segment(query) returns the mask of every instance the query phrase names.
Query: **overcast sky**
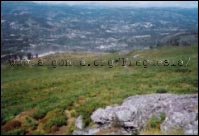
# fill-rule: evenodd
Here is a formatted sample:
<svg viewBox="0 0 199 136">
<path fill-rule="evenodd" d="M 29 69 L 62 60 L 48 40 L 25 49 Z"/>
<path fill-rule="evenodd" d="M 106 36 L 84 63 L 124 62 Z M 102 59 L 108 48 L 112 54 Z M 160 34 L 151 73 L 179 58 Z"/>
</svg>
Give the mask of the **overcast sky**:
<svg viewBox="0 0 199 136">
<path fill-rule="evenodd" d="M 176 7 L 189 8 L 198 7 L 198 1 L 36 1 L 40 3 L 57 4 L 66 4 L 70 5 L 85 4 L 99 5 L 108 6 L 125 7 L 125 6 L 132 7 Z"/>
</svg>

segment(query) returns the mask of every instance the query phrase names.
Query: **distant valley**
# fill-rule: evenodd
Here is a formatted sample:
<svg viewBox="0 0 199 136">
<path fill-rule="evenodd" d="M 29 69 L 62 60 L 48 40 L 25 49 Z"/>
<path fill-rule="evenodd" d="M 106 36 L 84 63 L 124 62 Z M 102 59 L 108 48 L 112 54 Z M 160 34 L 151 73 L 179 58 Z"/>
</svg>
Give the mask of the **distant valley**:
<svg viewBox="0 0 199 136">
<path fill-rule="evenodd" d="M 182 46 L 196 44 L 198 41 L 198 8 L 135 8 L 115 7 L 91 6 L 87 5 L 81 6 L 76 5 L 72 6 L 68 5 L 58 5 L 40 4 L 32 2 L 2 2 L 1 27 L 1 43 L 2 55 L 17 53 L 25 54 L 28 52 L 41 55 L 50 52 L 74 52 L 78 51 L 101 52 L 114 52 L 129 51 L 133 49 L 147 49 L 165 45 L 169 45 Z"/>
</svg>

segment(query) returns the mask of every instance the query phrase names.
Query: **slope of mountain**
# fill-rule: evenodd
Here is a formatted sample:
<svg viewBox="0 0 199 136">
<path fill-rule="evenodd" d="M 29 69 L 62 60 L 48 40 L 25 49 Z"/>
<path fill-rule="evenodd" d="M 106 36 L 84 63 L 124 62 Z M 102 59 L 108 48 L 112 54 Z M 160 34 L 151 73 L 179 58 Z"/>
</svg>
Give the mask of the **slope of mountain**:
<svg viewBox="0 0 199 136">
<path fill-rule="evenodd" d="M 72 133 L 75 128 L 75 119 L 81 115 L 85 127 L 93 125 L 93 123 L 90 117 L 95 110 L 115 104 L 121 104 L 124 99 L 130 96 L 155 93 L 163 93 L 165 92 L 177 94 L 189 94 L 198 93 L 198 46 L 191 46 L 177 47 L 162 47 L 157 49 L 141 50 L 135 50 L 127 54 L 111 53 L 100 54 L 98 53 L 72 53 L 56 54 L 50 55 L 37 59 L 30 60 L 30 63 L 37 65 L 20 66 L 1 65 L 1 72 L 1 130 L 3 135 L 36 134 L 62 134 L 64 135 Z M 191 99 L 187 105 L 182 98 L 179 102 L 177 98 L 174 105 L 171 101 L 167 99 L 162 103 L 163 97 L 157 104 L 158 97 L 155 99 L 151 98 L 152 103 L 145 98 L 140 99 L 140 104 L 132 102 L 131 104 L 135 104 L 141 107 L 148 102 L 148 107 L 146 104 L 146 114 L 151 111 L 155 112 L 157 110 L 162 111 L 171 112 L 179 111 L 174 121 L 172 114 L 168 114 L 170 118 L 165 122 L 173 121 L 171 127 L 177 123 L 189 123 L 197 114 L 192 114 L 194 109 L 198 111 L 198 105 L 191 105 Z M 78 61 L 76 66 L 65 66 L 57 64 L 56 66 L 49 62 L 49 66 L 37 66 L 39 59 L 42 59 L 46 65 L 47 61 L 52 62 L 52 60 L 66 60 L 67 58 L 72 61 Z M 119 58 L 126 58 L 133 59 L 132 66 L 122 66 L 122 61 L 114 62 L 112 69 L 108 64 L 106 60 L 115 60 Z M 159 61 L 167 59 L 169 62 L 169 66 L 162 66 L 166 63 L 159 65 L 141 63 L 146 59 Z M 104 60 L 104 65 L 94 66 L 93 60 Z M 79 66 L 79 59 L 85 60 L 87 66 Z M 125 118 L 129 116 L 129 110 L 121 110 Z M 179 59 L 184 61 L 183 66 L 177 66 Z M 139 116 L 144 115 L 140 111 L 143 109 L 138 107 Z M 140 61 L 137 67 L 135 64 L 136 60 Z M 185 109 L 181 110 L 181 105 L 185 105 Z M 194 123 L 190 125 L 199 128 Z M 172 105 L 170 110 L 167 104 Z M 135 122 L 141 118 L 135 118 Z M 137 114 L 132 114 L 132 118 Z M 178 109 L 171 108 L 174 106 Z M 189 127 L 185 129 L 189 131 Z M 191 58 L 190 63 L 188 58 Z M 98 65 L 101 62 L 97 61 Z M 187 101 L 190 98 L 186 97 Z M 164 107 L 159 106 L 163 104 Z M 198 118 L 196 123 L 198 124 Z M 106 114 L 104 114 L 106 119 Z"/>
<path fill-rule="evenodd" d="M 37 53 L 41 54 L 51 51 L 55 52 L 60 51 L 109 51 L 109 52 L 116 51 L 136 49 L 141 49 L 171 44 L 172 45 L 189 45 L 198 42 L 198 9 L 194 8 L 131 8 L 119 7 L 115 8 L 99 7 L 96 6 L 92 7 L 88 5 L 82 6 L 56 5 L 40 4 L 32 2 L 2 2 L 1 11 L 2 11 L 1 18 L 1 44 L 2 54 L 28 52 Z M 183 32 L 183 36 L 179 35 Z"/>
</svg>

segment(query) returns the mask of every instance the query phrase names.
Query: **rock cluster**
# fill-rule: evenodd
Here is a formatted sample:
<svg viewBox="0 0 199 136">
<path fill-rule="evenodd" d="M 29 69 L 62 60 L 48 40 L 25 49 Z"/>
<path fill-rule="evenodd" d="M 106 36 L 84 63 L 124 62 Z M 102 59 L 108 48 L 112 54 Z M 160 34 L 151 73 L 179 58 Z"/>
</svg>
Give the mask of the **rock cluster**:
<svg viewBox="0 0 199 136">
<path fill-rule="evenodd" d="M 145 127 L 146 123 L 147 120 L 153 116 L 157 116 L 161 113 L 165 113 L 166 117 L 166 118 L 161 125 L 161 131 L 165 133 L 169 133 L 175 129 L 182 129 L 184 132 L 184 134 L 198 134 L 198 95 L 196 94 L 186 95 L 164 94 L 151 94 L 147 95 L 138 95 L 130 97 L 124 100 L 122 104 L 120 105 L 108 106 L 104 109 L 100 108 L 98 109 L 92 114 L 91 119 L 96 123 L 104 124 L 108 124 L 112 122 L 115 117 L 119 121 L 120 121 L 122 126 L 126 128 L 135 128 L 139 130 L 140 130 Z"/>
</svg>

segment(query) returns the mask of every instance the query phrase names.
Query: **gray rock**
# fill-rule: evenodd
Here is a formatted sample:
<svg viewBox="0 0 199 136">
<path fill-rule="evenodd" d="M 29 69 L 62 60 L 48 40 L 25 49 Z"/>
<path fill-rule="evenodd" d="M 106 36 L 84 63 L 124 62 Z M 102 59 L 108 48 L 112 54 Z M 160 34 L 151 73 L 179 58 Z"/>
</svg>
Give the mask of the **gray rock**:
<svg viewBox="0 0 199 136">
<path fill-rule="evenodd" d="M 164 94 L 151 94 L 149 95 L 138 95 L 130 97 L 124 100 L 122 104 L 120 105 L 109 106 L 104 109 L 101 108 L 93 112 L 92 116 L 91 114 L 91 118 L 95 123 L 106 124 L 110 124 L 115 120 L 112 120 L 116 118 L 123 126 L 124 127 L 129 127 L 136 128 L 139 130 L 145 127 L 146 123 L 146 121 L 154 115 L 158 115 L 161 113 L 165 113 L 166 117 L 165 121 L 161 124 L 161 131 L 165 133 L 169 133 L 173 128 L 180 129 L 184 130 L 184 134 L 197 134 L 198 132 L 198 118 L 197 120 L 198 109 L 193 107 L 198 107 L 198 95 L 194 94 L 190 95 L 186 95 Z"/>
<path fill-rule="evenodd" d="M 109 127 L 108 125 L 103 125 L 105 126 L 99 126 L 101 127 L 97 126 L 90 128 L 86 128 L 81 130 L 77 130 L 73 131 L 73 135 L 94 135 L 100 132 L 100 131 Z"/>
<path fill-rule="evenodd" d="M 73 135 L 87 135 L 87 132 L 83 130 L 74 130 L 72 134 Z"/>
<path fill-rule="evenodd" d="M 119 128 L 112 130 L 110 125 L 101 125 L 103 126 L 91 127 L 93 128 L 88 128 L 81 130 L 76 130 L 71 134 L 76 135 L 132 135 L 136 132 L 132 131 L 128 131 L 122 128 Z"/>
<path fill-rule="evenodd" d="M 79 129 L 83 129 L 83 125 L 82 116 L 81 115 L 79 116 L 78 117 L 75 122 L 75 126 Z"/>
<path fill-rule="evenodd" d="M 198 121 L 194 121 L 191 125 L 191 123 L 185 126 L 184 129 L 184 134 L 187 135 L 197 135 L 198 133 Z"/>
</svg>

